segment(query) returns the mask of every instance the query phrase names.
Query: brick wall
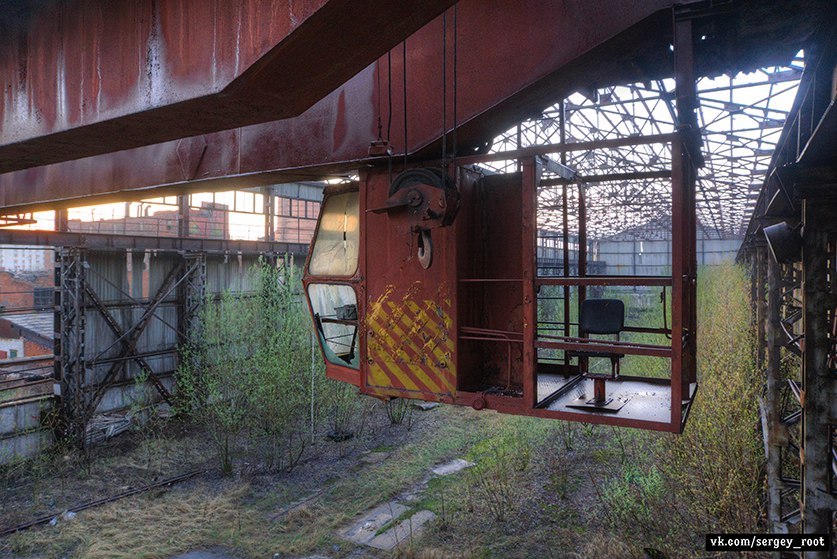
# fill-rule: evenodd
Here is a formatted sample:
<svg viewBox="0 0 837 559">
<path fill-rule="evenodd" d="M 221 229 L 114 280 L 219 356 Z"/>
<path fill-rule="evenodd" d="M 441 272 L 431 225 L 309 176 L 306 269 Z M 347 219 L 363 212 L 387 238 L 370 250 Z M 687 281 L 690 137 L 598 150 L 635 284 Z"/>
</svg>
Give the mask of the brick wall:
<svg viewBox="0 0 837 559">
<path fill-rule="evenodd" d="M 7 310 L 24 309 L 32 309 L 34 313 L 34 288 L 54 288 L 54 273 L 50 271 L 30 272 L 18 272 L 0 271 L 0 305 Z"/>
</svg>

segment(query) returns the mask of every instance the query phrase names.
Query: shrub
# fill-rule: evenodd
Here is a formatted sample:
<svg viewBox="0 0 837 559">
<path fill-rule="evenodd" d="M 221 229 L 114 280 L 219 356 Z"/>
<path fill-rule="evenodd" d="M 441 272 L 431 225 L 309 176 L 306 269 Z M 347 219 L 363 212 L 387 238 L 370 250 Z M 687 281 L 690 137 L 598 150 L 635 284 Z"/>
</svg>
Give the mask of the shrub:
<svg viewBox="0 0 837 559">
<path fill-rule="evenodd" d="M 763 458 L 760 442 L 757 396 L 761 385 L 753 358 L 753 334 L 750 328 L 747 280 L 742 268 L 730 264 L 702 270 L 698 287 L 698 380 L 700 388 L 684 433 L 678 436 L 643 433 L 645 452 L 624 463 L 621 477 L 605 484 L 599 496 L 606 516 L 615 530 L 640 553 L 644 546 L 652 544 L 669 557 L 703 556 L 704 535 L 708 532 L 756 532 L 760 518 Z"/>
<path fill-rule="evenodd" d="M 200 314 L 200 337 L 181 350 L 181 363 L 177 375 L 180 410 L 187 412 L 206 428 L 217 450 L 220 466 L 224 473 L 231 473 L 242 435 L 247 435 L 270 468 L 294 468 L 305 450 L 312 405 L 312 385 L 322 381 L 322 367 L 315 364 L 308 317 L 301 302 L 298 273 L 291 260 L 286 258 L 280 267 L 270 266 L 263 258 L 249 271 L 253 292 L 246 294 L 224 293 L 218 302 L 206 301 Z"/>
</svg>

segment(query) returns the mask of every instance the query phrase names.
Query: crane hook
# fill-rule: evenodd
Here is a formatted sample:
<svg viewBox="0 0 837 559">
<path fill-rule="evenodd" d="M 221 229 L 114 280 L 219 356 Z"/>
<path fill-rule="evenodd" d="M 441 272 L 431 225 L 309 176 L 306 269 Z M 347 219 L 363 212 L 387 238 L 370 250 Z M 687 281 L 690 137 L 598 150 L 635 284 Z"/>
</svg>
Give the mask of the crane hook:
<svg viewBox="0 0 837 559">
<path fill-rule="evenodd" d="M 430 229 L 421 229 L 418 234 L 417 253 L 419 262 L 424 269 L 428 269 L 432 265 L 433 251 L 433 246 Z"/>
</svg>

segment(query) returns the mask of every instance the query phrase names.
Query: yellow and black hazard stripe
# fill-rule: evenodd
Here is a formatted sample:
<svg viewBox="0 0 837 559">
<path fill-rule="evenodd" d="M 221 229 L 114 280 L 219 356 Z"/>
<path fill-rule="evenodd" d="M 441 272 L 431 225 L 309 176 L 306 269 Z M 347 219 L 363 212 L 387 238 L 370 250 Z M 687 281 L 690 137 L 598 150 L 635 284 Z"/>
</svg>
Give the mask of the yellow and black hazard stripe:
<svg viewBox="0 0 837 559">
<path fill-rule="evenodd" d="M 367 382 L 369 386 L 436 394 L 454 394 L 456 375 L 454 360 L 454 342 L 451 335 L 452 321 L 448 313 L 435 301 L 425 300 L 420 304 L 409 299 L 397 302 L 382 300 L 371 305 L 367 318 L 367 353 L 368 357 Z"/>
</svg>

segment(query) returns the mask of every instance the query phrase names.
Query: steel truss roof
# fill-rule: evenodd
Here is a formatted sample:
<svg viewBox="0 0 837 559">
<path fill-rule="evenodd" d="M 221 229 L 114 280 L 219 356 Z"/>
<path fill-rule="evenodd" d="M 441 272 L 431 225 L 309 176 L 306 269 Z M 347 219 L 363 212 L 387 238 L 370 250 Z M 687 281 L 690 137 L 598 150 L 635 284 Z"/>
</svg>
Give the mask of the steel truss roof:
<svg viewBox="0 0 837 559">
<path fill-rule="evenodd" d="M 805 64 L 801 51 L 788 65 L 760 69 L 751 73 L 698 79 L 699 117 L 706 165 L 699 171 L 696 196 L 698 218 L 704 238 L 743 239 L 747 220 L 752 212 L 773 152 L 793 101 Z M 563 101 L 566 123 L 566 139 L 568 143 L 669 133 L 675 130 L 674 83 L 668 80 L 614 86 L 572 95 Z M 669 213 L 670 187 L 668 179 L 653 177 L 587 183 L 588 233 L 590 240 L 628 234 L 635 238 L 656 238 Z M 670 169 L 670 150 L 666 144 L 648 144 L 613 149 L 568 153 L 566 163 L 584 176 L 634 173 L 646 174 Z M 523 122 L 495 138 L 492 151 L 499 152 L 530 146 L 560 143 L 560 104 L 545 109 L 539 117 Z M 539 196 L 539 226 L 543 229 L 561 230 L 562 189 L 561 185 L 543 188 Z M 514 170 L 514 161 L 492 164 L 493 171 L 508 172 Z M 570 223 L 574 230 L 575 199 L 570 199 Z M 575 189 L 571 188 L 568 196 L 574 197 Z"/>
</svg>

